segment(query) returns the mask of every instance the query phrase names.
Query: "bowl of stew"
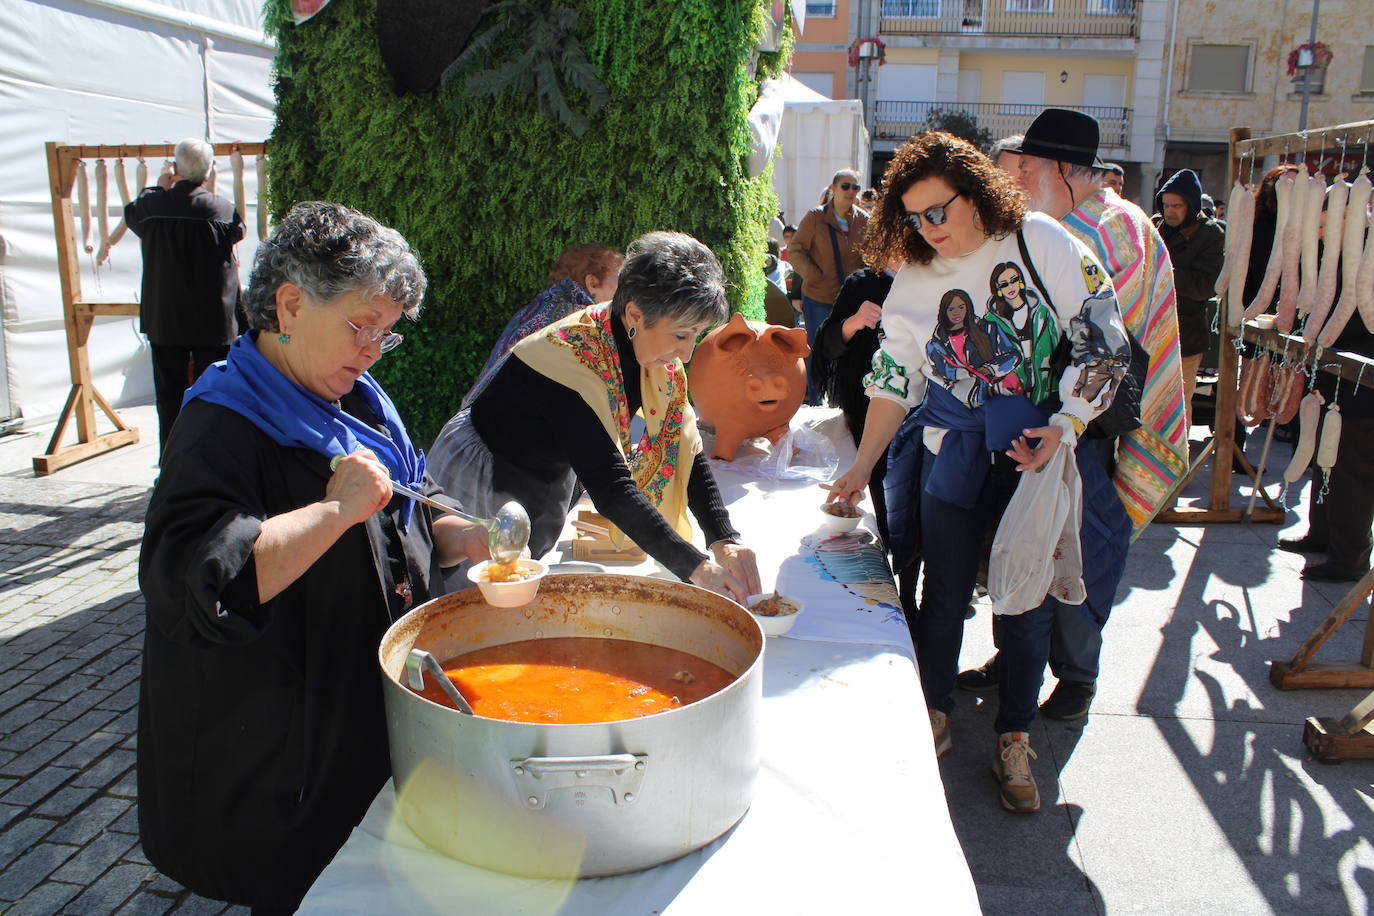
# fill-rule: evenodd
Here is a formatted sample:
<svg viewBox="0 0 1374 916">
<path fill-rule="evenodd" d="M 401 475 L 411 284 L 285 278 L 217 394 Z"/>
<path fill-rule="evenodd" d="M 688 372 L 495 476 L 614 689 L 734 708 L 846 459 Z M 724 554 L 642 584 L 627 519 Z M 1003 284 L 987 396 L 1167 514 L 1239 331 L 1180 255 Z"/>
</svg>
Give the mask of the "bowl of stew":
<svg viewBox="0 0 1374 916">
<path fill-rule="evenodd" d="M 850 503 L 841 501 L 835 501 L 821 505 L 822 522 L 822 529 L 832 534 L 839 534 L 854 531 L 862 517 L 862 511 Z"/>
<path fill-rule="evenodd" d="M 795 623 L 802 606 L 798 600 L 775 593 L 748 596 L 746 607 L 763 630 L 766 636 L 780 636 L 789 631 Z"/>
<path fill-rule="evenodd" d="M 471 567 L 468 572 L 468 578 L 477 585 L 487 603 L 494 607 L 519 607 L 530 603 L 538 592 L 541 580 L 548 572 L 547 566 L 539 561 L 528 558 L 521 558 L 510 564 L 499 564 L 492 561 L 484 561 Z"/>
</svg>

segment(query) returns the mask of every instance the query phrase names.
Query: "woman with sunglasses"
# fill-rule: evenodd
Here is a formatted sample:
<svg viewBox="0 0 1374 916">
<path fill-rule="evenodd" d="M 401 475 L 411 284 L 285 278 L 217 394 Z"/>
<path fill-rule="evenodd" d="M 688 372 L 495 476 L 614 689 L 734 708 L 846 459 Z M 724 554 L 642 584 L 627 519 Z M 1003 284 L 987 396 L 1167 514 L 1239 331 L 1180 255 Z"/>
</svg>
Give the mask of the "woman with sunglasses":
<svg viewBox="0 0 1374 916">
<path fill-rule="evenodd" d="M 904 259 L 883 309 L 884 337 L 867 381 L 870 400 L 863 439 L 853 466 L 836 481 L 831 499 L 857 500 L 874 466 L 909 412 L 923 427 L 919 479 L 898 480 L 895 466 L 887 473 L 889 505 L 894 505 L 894 483 L 920 488 L 902 503 L 914 506 L 922 533 L 924 572 L 919 614 L 913 628 L 919 669 L 937 755 L 952 749 L 949 723 L 966 606 L 971 597 L 986 535 L 995 529 L 1022 473 L 1042 468 L 1063 441 L 1073 448 L 1088 422 L 1111 402 L 1115 379 L 1087 401 L 1076 385 L 1100 351 L 1129 354 L 1126 334 L 1114 296 L 1088 286 L 1084 266 L 1097 264 L 1088 250 L 1049 216 L 1027 212 L 1025 197 L 1013 179 L 970 144 L 947 133 L 933 132 L 914 137 L 897 152 L 885 178 L 885 192 L 868 231 L 864 253 L 871 264 Z M 1055 372 L 1050 354 L 1032 351 L 1032 372 L 1053 372 L 1053 386 L 1039 396 L 1007 385 L 987 386 L 980 368 L 931 360 L 941 341 L 941 307 L 951 290 L 978 290 L 1008 274 L 1008 263 L 1037 286 L 1038 299 L 1052 312 L 1055 345 L 1071 332 L 1067 368 Z M 994 767 L 1003 806 L 1012 811 L 1038 811 L 1039 797 L 1030 767 L 1029 727 L 1035 719 L 1056 601 L 1052 596 L 1036 607 L 1003 618 L 1002 657 L 1015 659 L 1002 667 Z M 1078 461 L 1085 499 L 1096 498 L 1105 479 L 1100 460 Z M 1106 344 L 1089 353 L 1076 342 L 1090 337 Z M 992 314 L 960 317 L 992 328 Z M 1104 490 L 1118 512 L 1122 510 L 1109 481 Z M 1078 321 L 1090 322 L 1092 334 L 1085 336 Z M 971 310 L 973 296 L 958 297 Z"/>
<path fill-rule="evenodd" d="M 835 173 L 831 183 L 822 193 L 820 205 L 810 210 L 802 219 L 788 248 L 790 265 L 802 279 L 802 311 L 809 344 L 814 352 L 817 332 L 830 313 L 843 282 L 849 274 L 863 267 L 862 247 L 869 215 L 855 204 L 862 187 L 857 171 L 846 169 Z M 808 374 L 807 403 L 819 403 L 820 391 L 810 371 L 811 357 L 807 357 Z"/>
<path fill-rule="evenodd" d="M 392 480 L 424 488 L 425 467 L 390 399 L 367 371 L 383 354 L 402 342 L 395 323 L 417 315 L 427 281 L 415 256 L 400 234 L 347 207 L 308 202 L 294 207 L 260 246 L 244 303 L 251 329 L 191 387 L 168 441 L 147 514 L 139 573 L 147 614 L 138 725 L 138 809 L 143 850 L 158 870 L 202 895 L 272 912 L 292 912 L 391 775 L 376 646 L 391 621 L 438 593 L 439 567 L 487 557 L 486 529 L 392 495 Z"/>
</svg>

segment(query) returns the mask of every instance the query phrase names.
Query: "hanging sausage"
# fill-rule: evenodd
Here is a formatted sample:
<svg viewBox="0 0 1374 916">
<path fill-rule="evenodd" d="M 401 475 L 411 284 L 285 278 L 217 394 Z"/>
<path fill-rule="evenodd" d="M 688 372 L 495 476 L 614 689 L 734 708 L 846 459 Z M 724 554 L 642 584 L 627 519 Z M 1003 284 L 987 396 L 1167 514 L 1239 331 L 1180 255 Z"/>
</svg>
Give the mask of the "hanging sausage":
<svg viewBox="0 0 1374 916">
<path fill-rule="evenodd" d="M 1309 344 L 1315 342 L 1319 332 L 1331 309 L 1341 266 L 1342 236 L 1346 215 L 1346 208 L 1351 185 L 1344 180 L 1344 175 L 1338 175 L 1326 195 L 1326 218 L 1323 236 L 1324 246 L 1316 285 L 1316 294 L 1312 301 L 1303 332 L 1303 340 Z"/>
<path fill-rule="evenodd" d="M 1255 298 L 1246 308 L 1243 316 L 1247 320 L 1267 311 L 1277 289 L 1283 267 L 1285 241 L 1287 225 L 1294 217 L 1294 194 L 1296 173 L 1289 172 L 1281 176 L 1274 185 L 1277 203 L 1276 224 L 1269 258 L 1264 276 Z"/>
<path fill-rule="evenodd" d="M 1317 339 L 1321 346 L 1328 347 L 1333 345 L 1356 310 L 1360 293 L 1358 276 L 1366 243 L 1366 229 L 1368 222 L 1368 207 L 1373 189 L 1366 168 L 1351 185 L 1347 202 L 1341 246 L 1342 282 L 1341 297 L 1323 326 Z"/>
</svg>

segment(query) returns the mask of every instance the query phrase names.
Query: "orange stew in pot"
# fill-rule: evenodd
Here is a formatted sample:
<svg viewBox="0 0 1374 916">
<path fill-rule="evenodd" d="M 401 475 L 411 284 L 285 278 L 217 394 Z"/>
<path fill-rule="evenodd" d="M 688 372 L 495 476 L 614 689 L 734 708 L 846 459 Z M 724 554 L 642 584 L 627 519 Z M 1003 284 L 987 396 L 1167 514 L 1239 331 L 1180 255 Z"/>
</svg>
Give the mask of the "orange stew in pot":
<svg viewBox="0 0 1374 916">
<path fill-rule="evenodd" d="M 444 661 L 442 667 L 479 716 L 525 722 L 568 724 L 606 722 L 646 716 L 686 705 L 716 693 L 734 681 L 735 676 L 711 662 L 674 649 L 626 640 L 585 637 L 556 637 L 508 643 L 472 651 Z M 441 705 L 452 706 L 438 685 L 428 682 L 421 695 Z"/>
</svg>

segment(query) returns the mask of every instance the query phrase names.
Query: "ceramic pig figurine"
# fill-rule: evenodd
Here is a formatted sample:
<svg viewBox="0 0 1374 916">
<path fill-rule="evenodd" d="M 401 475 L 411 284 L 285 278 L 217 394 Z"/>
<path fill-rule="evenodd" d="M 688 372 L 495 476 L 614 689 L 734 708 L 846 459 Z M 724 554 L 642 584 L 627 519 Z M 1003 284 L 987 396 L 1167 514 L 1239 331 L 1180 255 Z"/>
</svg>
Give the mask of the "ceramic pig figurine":
<svg viewBox="0 0 1374 916">
<path fill-rule="evenodd" d="M 689 387 L 699 418 L 716 429 L 713 457 L 732 460 L 744 439 L 763 436 L 775 444 L 787 431 L 789 422 L 805 399 L 806 373 L 803 358 L 810 352 L 804 328 L 790 328 L 749 321 L 736 312 L 728 323 L 709 333 L 695 351 L 689 370 Z"/>
</svg>

